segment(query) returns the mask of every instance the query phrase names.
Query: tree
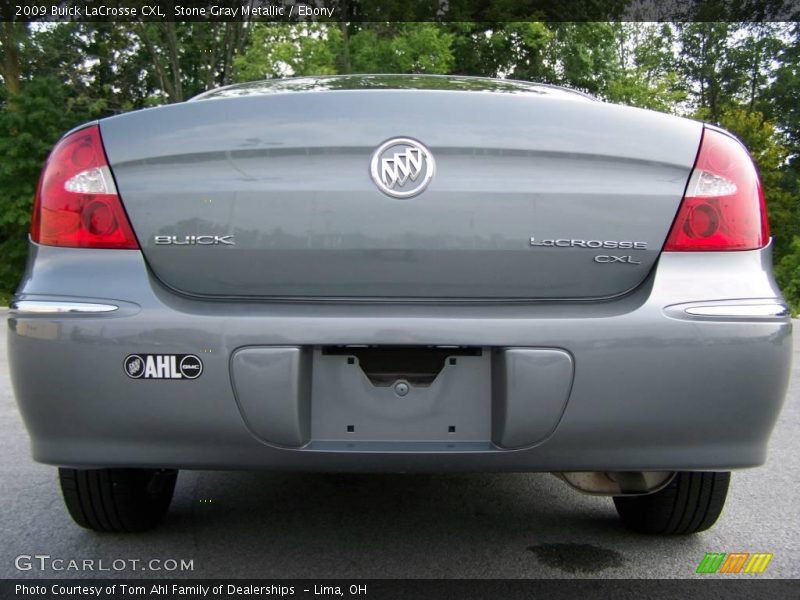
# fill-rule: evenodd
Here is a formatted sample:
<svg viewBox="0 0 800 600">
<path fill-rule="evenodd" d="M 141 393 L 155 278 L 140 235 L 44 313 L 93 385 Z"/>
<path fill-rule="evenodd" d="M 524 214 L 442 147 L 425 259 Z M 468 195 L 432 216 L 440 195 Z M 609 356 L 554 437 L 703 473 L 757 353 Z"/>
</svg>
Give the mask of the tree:
<svg viewBox="0 0 800 600">
<path fill-rule="evenodd" d="M 158 87 L 163 93 L 167 102 L 179 102 L 211 88 L 232 83 L 234 64 L 237 56 L 244 51 L 250 38 L 250 22 L 240 22 L 206 22 L 188 23 L 166 22 L 142 22 L 129 24 L 131 31 L 150 59 L 152 67 L 151 72 L 157 79 Z"/>
<path fill-rule="evenodd" d="M 505 32 L 506 24 L 500 23 L 454 22 L 446 24 L 448 32 L 452 35 L 452 43 L 451 48 L 453 56 L 451 72 L 457 74 L 490 77 L 496 77 L 501 73 L 506 73 L 511 62 L 514 52 L 513 45 Z"/>
<path fill-rule="evenodd" d="M 584 23 L 555 23 L 551 24 L 555 34 L 555 42 L 547 46 L 547 61 L 556 70 L 556 80 L 552 83 L 560 83 L 597 95 L 606 96 L 608 91 L 608 83 L 618 75 L 619 66 L 615 60 L 616 44 L 616 33 L 614 24 L 607 22 L 588 22 Z"/>
<path fill-rule="evenodd" d="M 495 55 L 500 61 L 497 65 L 497 73 L 507 73 L 510 78 L 548 83 L 559 83 L 559 76 L 552 52 L 547 51 L 556 43 L 556 33 L 546 23 L 535 22 L 515 22 L 503 24 L 489 32 L 488 40 Z"/>
<path fill-rule="evenodd" d="M 343 50 L 342 30 L 338 27 L 325 24 L 306 24 L 300 25 L 281 23 L 273 24 L 258 24 L 253 27 L 252 36 L 248 47 L 242 54 L 234 59 L 234 76 L 236 81 L 248 81 L 285 76 L 328 75 L 337 73 L 337 58 Z"/>
<path fill-rule="evenodd" d="M 735 67 L 743 72 L 742 83 L 742 88 L 739 94 L 739 99 L 751 112 L 756 111 L 764 112 L 768 104 L 765 92 L 772 77 L 774 69 L 773 65 L 775 58 L 781 50 L 784 44 L 780 37 L 781 31 L 781 25 L 766 22 L 762 23 L 746 23 L 740 33 L 744 34 L 742 38 L 738 43 L 734 43 L 731 54 Z"/>
<path fill-rule="evenodd" d="M 790 251 L 779 260 L 775 266 L 775 273 L 777 281 L 794 314 L 800 313 L 800 237 L 795 236 L 792 241 Z"/>
<path fill-rule="evenodd" d="M 790 151 L 789 163 L 788 168 L 793 171 L 795 175 L 800 175 L 800 24 L 794 23 L 786 33 L 782 46 L 776 55 L 775 61 L 777 65 L 774 72 L 774 80 L 765 93 L 768 110 L 779 125 Z"/>
<path fill-rule="evenodd" d="M 680 55 L 678 61 L 679 68 L 683 78 L 684 86 L 696 108 L 705 109 L 710 119 L 714 121 L 718 120 L 724 108 L 742 87 L 747 71 L 735 63 L 731 41 L 737 30 L 736 24 L 724 22 L 692 22 L 679 25 Z"/>
<path fill-rule="evenodd" d="M 352 72 L 369 73 L 419 73 L 438 74 L 449 73 L 453 63 L 452 43 L 453 35 L 441 26 L 431 23 L 393 23 L 391 24 L 367 24 L 350 37 L 350 59 L 352 66 Z"/>
<path fill-rule="evenodd" d="M 22 66 L 20 56 L 21 45 L 28 39 L 29 33 L 27 24 L 15 22 L 0 22 L 0 74 L 4 85 L 9 94 L 13 95 L 19 93 L 21 89 Z"/>
<path fill-rule="evenodd" d="M 619 67 L 607 86 L 607 96 L 610 101 L 667 112 L 674 112 L 687 98 L 687 94 L 681 83 L 673 51 L 674 37 L 674 29 L 669 23 L 660 24 L 633 22 L 617 24 L 616 54 Z"/>
<path fill-rule="evenodd" d="M 453 64 L 452 35 L 444 27 L 431 23 L 393 23 L 385 24 L 371 23 L 353 27 L 344 27 L 331 24 L 284 24 L 256 25 L 253 29 L 252 40 L 245 52 L 234 60 L 236 81 L 247 81 L 282 76 L 327 75 L 339 73 L 341 68 L 353 73 L 448 73 Z"/>
<path fill-rule="evenodd" d="M 39 174 L 49 150 L 64 132 L 83 120 L 92 113 L 90 107 L 80 101 L 70 98 L 65 89 L 56 79 L 42 78 L 27 83 L 19 94 L 11 95 L 4 89 L 0 95 L 0 103 L 14 102 L 15 110 L 3 110 L 0 114 L 0 188 L 3 192 L 0 202 L 0 255 L 3 259 L 0 263 L 0 305 L 18 284 L 25 258 L 27 233 L 29 228 L 32 203 Z"/>
</svg>

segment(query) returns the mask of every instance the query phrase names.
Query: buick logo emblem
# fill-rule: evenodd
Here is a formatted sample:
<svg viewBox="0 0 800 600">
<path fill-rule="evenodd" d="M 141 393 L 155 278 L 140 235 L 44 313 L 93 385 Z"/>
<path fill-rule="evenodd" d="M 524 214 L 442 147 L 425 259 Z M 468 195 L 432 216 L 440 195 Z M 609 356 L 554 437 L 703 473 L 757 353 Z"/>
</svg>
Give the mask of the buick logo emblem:
<svg viewBox="0 0 800 600">
<path fill-rule="evenodd" d="M 430 150 L 418 141 L 410 138 L 399 137 L 388 140 L 379 146 L 372 155 L 370 166 L 370 173 L 372 179 L 380 190 L 391 197 L 400 198 L 409 198 L 420 194 L 429 184 L 435 173 L 435 162 Z"/>
<path fill-rule="evenodd" d="M 141 378 L 144 374 L 144 361 L 140 355 L 130 355 L 125 359 L 124 368 L 129 377 L 134 378 Z"/>
</svg>

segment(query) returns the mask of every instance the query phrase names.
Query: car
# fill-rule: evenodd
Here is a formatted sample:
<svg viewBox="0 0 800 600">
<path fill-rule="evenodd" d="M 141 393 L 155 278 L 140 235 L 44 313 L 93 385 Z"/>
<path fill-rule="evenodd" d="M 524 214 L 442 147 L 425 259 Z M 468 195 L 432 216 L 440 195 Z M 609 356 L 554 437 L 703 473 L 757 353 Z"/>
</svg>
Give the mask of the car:
<svg viewBox="0 0 800 600">
<path fill-rule="evenodd" d="M 623 523 L 636 532 L 663 535 L 696 533 L 712 526 L 723 509 L 732 470 L 761 465 L 786 392 L 791 353 L 791 315 L 771 272 L 771 244 L 765 202 L 756 166 L 740 140 L 716 126 L 647 110 L 610 104 L 572 90 L 531 82 L 449 76 L 352 75 L 265 80 L 215 89 L 186 102 L 111 116 L 71 130 L 55 145 L 44 167 L 33 208 L 28 267 L 10 306 L 8 345 L 14 391 L 37 461 L 58 467 L 65 505 L 77 525 L 104 532 L 142 531 L 158 524 L 168 510 L 179 469 L 246 469 L 352 472 L 552 472 L 581 492 L 611 496 Z"/>
</svg>

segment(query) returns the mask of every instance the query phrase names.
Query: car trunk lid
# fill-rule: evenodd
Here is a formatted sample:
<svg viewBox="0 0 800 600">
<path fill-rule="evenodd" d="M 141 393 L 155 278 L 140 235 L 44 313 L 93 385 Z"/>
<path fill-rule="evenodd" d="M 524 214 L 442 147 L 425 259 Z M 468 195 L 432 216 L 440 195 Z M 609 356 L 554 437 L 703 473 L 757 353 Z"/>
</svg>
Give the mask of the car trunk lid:
<svg viewBox="0 0 800 600">
<path fill-rule="evenodd" d="M 641 283 L 653 267 L 676 214 L 695 158 L 703 127 L 699 123 L 655 113 L 560 95 L 406 90 L 363 90 L 280 94 L 197 101 L 126 114 L 101 121 L 101 132 L 117 186 L 149 267 L 165 285 L 188 294 L 213 297 L 288 298 L 569 299 L 607 298 L 627 292 Z M 426 189 L 414 197 L 395 198 L 380 190 L 370 173 L 371 156 L 385 141 L 397 137 L 421 141 L 434 158 L 436 167 Z M 404 149 L 397 146 L 382 157 L 390 158 Z"/>
</svg>

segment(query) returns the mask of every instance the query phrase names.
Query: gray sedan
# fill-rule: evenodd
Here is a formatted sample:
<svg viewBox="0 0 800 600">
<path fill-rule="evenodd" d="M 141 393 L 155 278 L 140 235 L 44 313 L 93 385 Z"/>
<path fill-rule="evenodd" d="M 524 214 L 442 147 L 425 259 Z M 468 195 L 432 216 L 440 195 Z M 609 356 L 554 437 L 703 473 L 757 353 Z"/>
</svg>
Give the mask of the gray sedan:
<svg viewBox="0 0 800 600">
<path fill-rule="evenodd" d="M 166 515 L 179 469 L 246 469 L 381 472 L 552 472 L 579 491 L 613 496 L 622 521 L 637 532 L 681 535 L 709 529 L 722 511 L 732 469 L 761 465 L 785 394 L 792 350 L 789 312 L 772 277 L 770 237 L 758 171 L 744 146 L 726 131 L 691 120 L 605 103 L 563 88 L 512 81 L 456 77 L 366 75 L 255 82 L 210 91 L 188 102 L 120 115 L 78 127 L 58 141 L 44 168 L 35 200 L 28 267 L 9 312 L 9 357 L 15 394 L 38 461 L 58 466 L 65 504 L 78 525 L 102 531 L 140 531 L 154 526 Z"/>
</svg>

